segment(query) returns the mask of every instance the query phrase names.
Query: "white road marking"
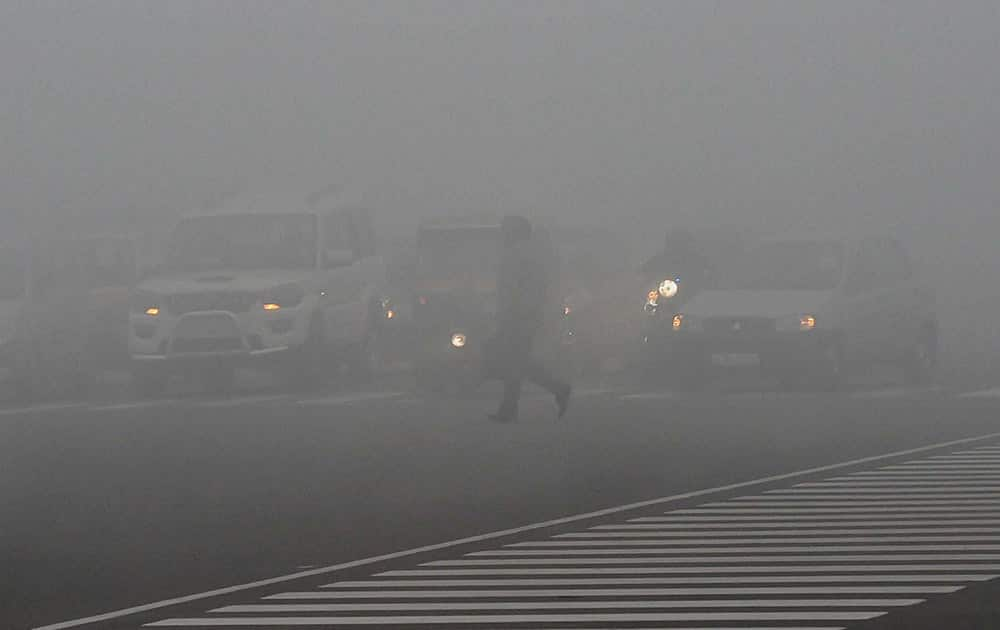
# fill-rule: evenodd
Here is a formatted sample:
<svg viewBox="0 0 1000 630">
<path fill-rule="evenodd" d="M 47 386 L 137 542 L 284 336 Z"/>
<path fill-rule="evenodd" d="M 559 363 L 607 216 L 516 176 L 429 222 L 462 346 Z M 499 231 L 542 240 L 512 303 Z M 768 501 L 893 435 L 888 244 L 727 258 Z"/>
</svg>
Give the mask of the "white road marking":
<svg viewBox="0 0 1000 630">
<path fill-rule="evenodd" d="M 886 498 L 935 498 L 939 499 L 950 498 L 979 498 L 994 497 L 1000 502 L 1000 492 L 992 490 L 979 490 L 975 488 L 963 489 L 950 488 L 948 492 L 914 489 L 902 489 L 891 492 L 881 489 L 822 489 L 804 488 L 802 489 L 776 490 L 767 492 L 774 496 L 790 495 L 805 496 L 841 495 L 856 496 L 871 495 Z"/>
<path fill-rule="evenodd" d="M 769 528 L 813 528 L 817 529 L 857 527 L 862 528 L 873 527 L 952 526 L 984 526 L 999 522 L 994 518 L 921 520 L 917 519 L 899 520 L 888 518 L 881 518 L 877 520 L 840 521 L 830 522 L 825 521 L 811 522 L 804 520 L 789 523 L 787 519 L 764 520 Z M 668 531 L 678 529 L 683 530 L 706 529 L 745 529 L 748 523 L 736 523 L 727 521 L 706 523 L 694 521 L 674 523 L 647 523 L 604 525 L 594 527 L 591 531 L 621 531 L 654 530 Z"/>
<path fill-rule="evenodd" d="M 890 564 L 873 564 L 866 559 L 862 564 L 821 565 L 811 564 L 772 566 L 746 566 L 741 564 L 729 565 L 662 567 L 564 567 L 472 568 L 432 568 L 396 570 L 379 573 L 376 577 L 476 577 L 567 575 L 716 575 L 728 576 L 743 574 L 779 574 L 783 576 L 795 576 L 799 574 L 821 574 L 824 578 L 830 573 L 883 573 L 896 571 L 941 573 L 947 571 L 966 573 L 981 571 L 993 573 L 1000 571 L 1000 564 L 910 564 L 906 565 Z M 797 577 L 788 577 L 792 581 L 797 581 Z"/>
<path fill-rule="evenodd" d="M 297 400 L 296 404 L 303 406 L 332 406 L 349 404 L 362 402 L 400 398 L 405 394 L 401 392 L 362 392 L 364 393 L 345 394 L 319 398 L 308 398 Z"/>
<path fill-rule="evenodd" d="M 988 574 L 933 574 L 923 575 L 901 574 L 884 574 L 864 575 L 853 574 L 847 575 L 745 576 L 699 577 L 597 578 L 542 578 L 486 579 L 374 580 L 345 581 L 320 586 L 327 589 L 380 589 L 403 588 L 488 587 L 625 586 L 677 585 L 688 586 L 695 584 L 770 584 L 804 583 L 831 584 L 882 583 L 886 582 L 919 583 L 953 583 L 987 581 L 999 576 Z"/>
<path fill-rule="evenodd" d="M 783 513 L 779 514 L 731 515 L 721 515 L 707 514 L 703 516 L 695 515 L 667 515 L 663 516 L 641 517 L 628 520 L 627 523 L 736 523 L 760 521 L 801 522 L 828 522 L 836 526 L 839 521 L 856 521 L 859 517 L 858 513 L 829 514 L 808 514 L 798 515 Z M 948 511 L 939 513 L 916 510 L 904 512 L 886 512 L 878 516 L 879 520 L 885 522 L 889 521 L 915 519 L 943 519 L 952 517 L 1000 523 L 1000 516 L 992 515 L 995 511 L 983 513 L 963 514 L 962 510 Z"/>
<path fill-rule="evenodd" d="M 677 394 L 673 392 L 646 392 L 644 393 L 627 394 L 619 397 L 623 400 L 668 400 L 676 398 Z"/>
<path fill-rule="evenodd" d="M 704 507 L 719 508 L 732 506 L 733 509 L 754 508 L 766 508 L 770 507 L 781 510 L 791 510 L 809 507 L 848 507 L 859 506 L 859 509 L 867 509 L 879 506 L 885 506 L 895 508 L 901 507 L 944 506 L 967 507 L 992 507 L 998 505 L 994 499 L 957 499 L 953 501 L 945 500 L 928 501 L 917 499 L 888 499 L 880 501 L 846 501 L 836 498 L 807 501 L 797 498 L 773 497 L 751 497 L 746 500 L 735 499 L 726 503 L 706 503 Z"/>
<path fill-rule="evenodd" d="M 233 626 L 257 627 L 262 626 L 323 626 L 368 625 L 382 626 L 399 625 L 423 625 L 440 626 L 445 625 L 559 623 L 706 622 L 745 621 L 858 621 L 871 619 L 884 615 L 884 612 L 845 612 L 805 612 L 747 613 L 633 613 L 611 614 L 604 613 L 551 615 L 547 614 L 493 615 L 392 616 L 280 617 L 192 618 L 170 619 L 146 625 L 146 627 L 210 627 Z M 674 628 L 674 630 L 709 630 L 705 628 Z M 754 627 L 743 626 L 738 630 L 754 630 Z M 802 630 L 834 630 L 830 628 L 811 629 L 807 628 Z M 797 630 L 792 628 L 783 627 L 779 630 Z M 714 626 L 711 630 L 725 630 Z"/>
<path fill-rule="evenodd" d="M 882 535 L 884 536 L 788 537 L 744 537 L 726 538 L 672 539 L 668 538 L 637 540 L 566 540 L 532 541 L 507 545 L 504 549 L 561 548 L 583 548 L 594 547 L 611 548 L 698 545 L 699 546 L 749 544 L 760 545 L 800 544 L 852 544 L 883 543 L 900 540 L 899 535 Z M 962 542 L 977 543 L 1000 542 L 1000 530 L 996 530 L 992 533 L 983 535 L 941 536 L 907 536 L 904 542 L 941 543 L 957 544 Z"/>
<path fill-rule="evenodd" d="M 834 595 L 918 595 L 953 593 L 964 588 L 960 586 L 832 586 L 798 587 L 781 586 L 777 587 L 717 587 L 593 589 L 565 589 L 428 590 L 414 591 L 410 590 L 285 592 L 269 596 L 263 600 L 295 600 L 299 601 L 324 600 L 430 599 L 525 598 L 606 597 L 662 597 L 727 595 L 732 596 L 791 595 L 825 596 Z"/>
<path fill-rule="evenodd" d="M 996 432 L 979 436 L 954 440 L 821 466 L 788 473 L 784 473 L 742 482 L 668 496 L 541 522 L 416 548 L 284 575 L 276 577 L 159 601 L 110 612 L 39 627 L 35 630 L 60 630 L 146 612 L 166 607 L 283 583 L 392 560 L 411 557 L 419 554 L 455 548 L 459 546 L 489 541 L 551 527 L 570 524 L 655 506 L 775 483 L 821 474 L 954 447 L 973 445 L 1000 437 L 1000 433 Z M 296 625 L 286 618 L 278 623 L 285 625 Z M 878 562 L 876 558 L 867 556 L 863 562 Z M 240 623 L 247 623 L 247 619 L 240 619 Z M 456 617 L 448 617 L 453 623 Z M 374 623 L 386 623 L 381 619 Z M 307 623 L 316 623 L 314 618 Z M 587 621 L 601 621 L 588 618 Z"/>
<path fill-rule="evenodd" d="M 865 608 L 904 607 L 922 603 L 922 599 L 849 599 L 762 599 L 740 600 L 729 599 L 719 600 L 631 600 L 607 601 L 593 600 L 541 602 L 530 601 L 514 602 L 431 602 L 323 604 L 245 604 L 226 606 L 214 609 L 208 612 L 219 614 L 238 614 L 354 612 L 412 611 L 416 612 L 439 611 L 524 610 L 617 610 L 696 608 L 708 609 L 731 608 Z"/>
<path fill-rule="evenodd" d="M 291 400 L 290 396 L 282 394 L 276 395 L 246 396 L 214 400 L 195 400 L 185 401 L 187 405 L 194 406 L 201 408 L 224 408 Z"/>
<path fill-rule="evenodd" d="M 953 528 L 949 527 L 921 528 L 910 527 L 904 528 L 871 528 L 856 526 L 851 528 L 787 529 L 776 530 L 773 526 L 765 529 L 753 529 L 748 526 L 735 529 L 705 529 L 701 528 L 697 531 L 677 531 L 673 530 L 663 531 L 652 530 L 609 532 L 576 532 L 557 535 L 553 539 L 608 539 L 641 538 L 653 539 L 701 538 L 712 535 L 718 535 L 727 537 L 756 536 L 788 536 L 807 537 L 841 535 L 874 534 L 889 534 L 902 535 L 935 533 L 936 534 L 997 534 L 998 527 L 965 527 Z"/>
<path fill-rule="evenodd" d="M 969 488 L 984 489 L 982 488 L 1000 489 L 1000 484 L 992 482 L 980 483 L 972 487 L 970 480 L 959 480 L 903 481 L 883 480 L 852 480 L 848 481 L 812 482 L 800 484 L 794 487 L 801 488 L 877 488 L 952 487 L 959 491 Z"/>
<path fill-rule="evenodd" d="M 1000 398 L 1000 388 L 993 388 L 989 389 L 963 393 L 958 396 L 961 398 Z"/>
<path fill-rule="evenodd" d="M 88 411 L 100 413 L 103 412 L 120 411 L 150 409 L 170 406 L 182 402 L 175 399 L 125 402 L 109 404 L 98 406 L 89 406 Z"/>
<path fill-rule="evenodd" d="M 45 404 L 28 407 L 10 408 L 6 408 L 0 409 L 0 416 L 59 411 L 69 411 L 73 410 L 86 411 L 88 407 L 87 403 L 53 403 L 51 404 Z"/>
<path fill-rule="evenodd" d="M 670 515 L 684 516 L 709 515 L 761 515 L 798 516 L 812 514 L 846 515 L 855 514 L 878 514 L 888 512 L 898 515 L 912 513 L 908 510 L 917 510 L 912 514 L 962 514 L 976 512 L 996 513 L 1000 517 L 1000 504 L 987 504 L 967 506 L 951 506 L 947 505 L 928 507 L 912 504 L 901 506 L 884 506 L 856 507 L 845 505 L 841 507 L 745 507 L 723 508 L 707 508 L 680 510 L 664 513 Z"/>
<path fill-rule="evenodd" d="M 761 555 L 713 556 L 710 561 L 722 563 L 744 563 L 755 562 L 759 563 L 850 562 L 901 562 L 908 561 L 921 562 L 1000 561 L 1000 554 L 964 554 L 958 558 L 954 553 L 942 554 L 929 553 L 897 554 L 839 554 L 833 555 Z M 585 558 L 522 558 L 466 559 L 433 561 L 420 565 L 431 567 L 491 566 L 546 565 L 593 565 L 672 564 L 695 563 L 706 559 L 699 554 L 691 556 L 657 557 Z"/>
<path fill-rule="evenodd" d="M 970 481 L 995 481 L 1000 480 L 1000 472 L 941 472 L 935 473 L 927 471 L 895 471 L 891 472 L 858 473 L 848 476 L 834 478 L 830 481 L 846 481 L 889 480 L 900 481 L 915 480 L 953 480 L 962 479 Z"/>
<path fill-rule="evenodd" d="M 809 544 L 791 545 L 761 545 L 741 547 L 737 546 L 665 547 L 645 548 L 639 547 L 611 548 L 508 549 L 492 550 L 471 553 L 464 556 L 471 558 L 537 558 L 542 557 L 565 558 L 613 557 L 629 559 L 645 556 L 657 556 L 672 560 L 682 557 L 701 554 L 707 561 L 719 554 L 756 554 L 761 555 L 795 553 L 896 553 L 953 552 L 957 553 L 980 552 L 1000 552 L 1000 545 L 983 544 L 979 545 L 958 544 L 882 545 L 865 543 L 853 545 L 820 545 L 807 541 L 801 541 Z"/>
</svg>

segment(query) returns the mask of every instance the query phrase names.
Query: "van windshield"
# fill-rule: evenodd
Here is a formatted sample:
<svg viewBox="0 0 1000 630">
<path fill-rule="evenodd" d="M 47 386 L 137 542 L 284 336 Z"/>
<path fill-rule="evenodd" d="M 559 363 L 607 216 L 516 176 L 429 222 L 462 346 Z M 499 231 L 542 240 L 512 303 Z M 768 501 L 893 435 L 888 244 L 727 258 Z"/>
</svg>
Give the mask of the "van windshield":
<svg viewBox="0 0 1000 630">
<path fill-rule="evenodd" d="M 217 215 L 184 219 L 179 223 L 170 240 L 167 251 L 167 268 L 174 271 L 204 271 L 220 269 L 309 268 L 316 264 L 317 224 L 315 215 L 308 214 L 248 215 Z"/>
<path fill-rule="evenodd" d="M 723 264 L 717 287 L 727 290 L 832 290 L 840 282 L 843 263 L 843 245 L 835 241 L 794 240 L 770 243 L 756 246 L 732 257 Z"/>
</svg>

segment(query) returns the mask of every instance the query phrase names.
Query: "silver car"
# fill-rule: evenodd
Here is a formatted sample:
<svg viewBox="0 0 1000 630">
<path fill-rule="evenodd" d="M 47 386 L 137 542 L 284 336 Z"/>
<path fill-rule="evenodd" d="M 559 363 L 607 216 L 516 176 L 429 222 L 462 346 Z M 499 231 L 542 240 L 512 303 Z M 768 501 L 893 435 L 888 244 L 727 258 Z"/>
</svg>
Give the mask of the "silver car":
<svg viewBox="0 0 1000 630">
<path fill-rule="evenodd" d="M 763 241 L 748 246 L 721 264 L 712 285 L 688 299 L 681 310 L 663 314 L 671 319 L 660 336 L 647 342 L 662 344 L 671 355 L 672 378 L 682 385 L 697 385 L 703 381 L 709 368 L 754 367 L 774 374 L 787 384 L 806 384 L 835 389 L 854 365 L 873 362 L 900 364 L 908 381 L 921 384 L 930 380 L 936 362 L 938 331 L 931 292 L 917 281 L 910 260 L 900 244 L 892 238 L 866 238 L 858 240 L 796 239 Z"/>
</svg>

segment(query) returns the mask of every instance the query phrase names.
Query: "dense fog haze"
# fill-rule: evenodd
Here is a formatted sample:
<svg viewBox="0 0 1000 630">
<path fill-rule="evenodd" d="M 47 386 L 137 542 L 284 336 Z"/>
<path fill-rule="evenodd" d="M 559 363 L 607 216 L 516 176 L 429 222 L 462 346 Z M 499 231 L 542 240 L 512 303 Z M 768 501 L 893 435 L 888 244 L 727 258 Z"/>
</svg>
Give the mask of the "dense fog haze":
<svg viewBox="0 0 1000 630">
<path fill-rule="evenodd" d="M 1000 304 L 987 280 L 1000 265 L 995 245 L 1000 226 L 998 178 L 1000 7 L 996 2 L 441 2 L 40 2 L 31 0 L 0 4 L 0 64 L 4 104 L 0 121 L 0 208 L 5 236 L 67 227 L 142 230 L 261 183 L 306 177 L 334 184 L 345 198 L 378 209 L 383 224 L 410 225 L 416 217 L 443 213 L 518 211 L 560 222 L 608 224 L 633 232 L 638 249 L 655 247 L 668 225 L 742 225 L 894 232 L 906 240 L 937 282 L 967 305 Z M 993 326 L 977 315 L 968 326 Z"/>
</svg>

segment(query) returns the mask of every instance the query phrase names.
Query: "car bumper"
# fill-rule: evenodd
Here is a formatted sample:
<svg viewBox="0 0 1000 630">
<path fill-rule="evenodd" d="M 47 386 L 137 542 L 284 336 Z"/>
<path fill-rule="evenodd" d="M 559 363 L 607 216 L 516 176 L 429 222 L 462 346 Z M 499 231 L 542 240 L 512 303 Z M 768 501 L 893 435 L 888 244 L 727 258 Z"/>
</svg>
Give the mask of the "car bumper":
<svg viewBox="0 0 1000 630">
<path fill-rule="evenodd" d="M 191 352 L 164 354 L 131 354 L 131 360 L 136 363 L 172 363 L 210 361 L 217 361 L 221 360 L 238 362 L 243 361 L 250 362 L 284 354 L 292 349 L 287 346 L 276 347 L 256 350 L 238 350 L 214 352 Z"/>
<path fill-rule="evenodd" d="M 768 367 L 815 362 L 824 360 L 831 346 L 836 343 L 836 336 L 833 331 L 779 332 L 750 336 L 733 335 L 729 336 L 713 335 L 696 332 L 656 332 L 646 331 L 643 338 L 643 350 L 647 359 L 706 363 L 720 365 L 756 365 Z M 736 359 L 749 359 L 744 362 Z"/>
</svg>

